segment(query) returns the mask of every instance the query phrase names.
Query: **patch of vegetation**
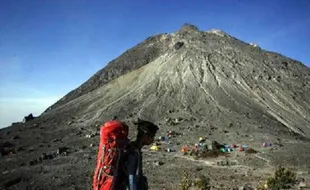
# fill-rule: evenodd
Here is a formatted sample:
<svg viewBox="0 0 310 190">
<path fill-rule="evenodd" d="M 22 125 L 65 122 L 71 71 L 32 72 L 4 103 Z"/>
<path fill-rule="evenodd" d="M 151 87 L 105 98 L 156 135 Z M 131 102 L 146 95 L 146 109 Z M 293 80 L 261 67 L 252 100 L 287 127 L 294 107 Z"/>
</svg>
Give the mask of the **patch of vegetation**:
<svg viewBox="0 0 310 190">
<path fill-rule="evenodd" d="M 250 148 L 246 150 L 245 153 L 248 154 L 254 154 L 258 152 L 259 151 L 257 151 L 252 148 Z"/>
<path fill-rule="evenodd" d="M 212 149 L 214 150 L 206 151 L 202 152 L 200 156 L 200 157 L 205 158 L 212 158 L 220 156 L 224 156 L 228 154 L 226 153 L 224 153 L 217 149 Z"/>
<path fill-rule="evenodd" d="M 261 184 L 257 189 L 258 190 L 276 190 L 285 189 L 289 189 L 294 185 L 296 184 L 296 173 L 293 171 L 280 166 L 280 167 L 277 168 L 273 176 L 272 176 L 267 179 L 265 184 Z"/>
<path fill-rule="evenodd" d="M 187 190 L 191 187 L 192 181 L 189 177 L 189 176 L 188 172 L 184 171 L 183 170 L 183 174 L 180 187 L 181 187 L 181 190 Z"/>
<path fill-rule="evenodd" d="M 193 179 L 189 176 L 188 172 L 184 171 L 183 172 L 183 176 L 181 181 L 181 185 L 180 186 L 181 190 L 188 190 L 192 188 L 196 189 L 197 190 L 211 190 L 210 179 L 203 175 L 202 174 L 199 178 Z"/>
<path fill-rule="evenodd" d="M 210 180 L 210 179 L 203 175 L 201 176 L 194 181 L 194 187 L 198 188 L 196 189 L 199 190 L 209 190 L 211 189 Z"/>
</svg>

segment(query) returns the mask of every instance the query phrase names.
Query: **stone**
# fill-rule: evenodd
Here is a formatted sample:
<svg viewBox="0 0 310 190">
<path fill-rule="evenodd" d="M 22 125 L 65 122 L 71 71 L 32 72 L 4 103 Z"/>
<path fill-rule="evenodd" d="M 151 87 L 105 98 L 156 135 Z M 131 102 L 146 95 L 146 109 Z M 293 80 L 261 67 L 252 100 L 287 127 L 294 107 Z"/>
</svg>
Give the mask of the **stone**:
<svg viewBox="0 0 310 190">
<path fill-rule="evenodd" d="M 156 161 L 155 160 L 154 165 L 159 166 L 163 165 L 165 163 L 161 161 Z"/>
<path fill-rule="evenodd" d="M 177 42 L 174 46 L 175 50 L 179 50 L 184 44 L 184 42 Z M 170 111 L 169 113 L 171 113 Z"/>
<path fill-rule="evenodd" d="M 60 155 L 67 154 L 67 152 L 69 148 L 65 147 L 59 147 L 56 152 L 57 155 Z"/>
<path fill-rule="evenodd" d="M 56 138 L 52 140 L 54 141 L 52 142 L 58 142 L 62 140 L 60 138 Z"/>
<path fill-rule="evenodd" d="M 20 139 L 20 136 L 18 135 L 14 135 L 16 136 L 12 137 L 13 140 Z"/>
</svg>

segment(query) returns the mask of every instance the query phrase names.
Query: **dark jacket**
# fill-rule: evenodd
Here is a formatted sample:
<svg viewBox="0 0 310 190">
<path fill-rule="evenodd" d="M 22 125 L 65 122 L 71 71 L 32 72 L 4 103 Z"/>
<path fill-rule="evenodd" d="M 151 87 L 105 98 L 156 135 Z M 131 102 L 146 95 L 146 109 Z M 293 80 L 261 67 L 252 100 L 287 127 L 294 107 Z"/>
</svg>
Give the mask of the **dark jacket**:
<svg viewBox="0 0 310 190">
<path fill-rule="evenodd" d="M 142 161 L 142 154 L 141 150 L 137 147 L 136 147 L 134 143 L 131 143 L 131 147 L 129 149 L 125 159 L 125 169 L 127 174 L 128 180 L 126 185 L 128 190 L 148 190 L 147 179 L 143 174 Z"/>
</svg>

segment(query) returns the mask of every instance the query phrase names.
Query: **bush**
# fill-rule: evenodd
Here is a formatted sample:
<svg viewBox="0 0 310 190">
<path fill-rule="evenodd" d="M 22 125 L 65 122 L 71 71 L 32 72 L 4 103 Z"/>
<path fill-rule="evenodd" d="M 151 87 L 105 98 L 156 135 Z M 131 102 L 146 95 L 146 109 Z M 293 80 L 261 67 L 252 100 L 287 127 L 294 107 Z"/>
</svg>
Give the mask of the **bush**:
<svg viewBox="0 0 310 190">
<path fill-rule="evenodd" d="M 181 182 L 181 190 L 188 190 L 190 187 L 192 183 L 192 181 L 189 177 L 189 176 L 188 172 L 184 171 L 183 172 L 183 176 Z"/>
<path fill-rule="evenodd" d="M 251 148 L 248 149 L 244 152 L 247 154 L 253 154 L 257 153 L 257 151 Z"/>
<path fill-rule="evenodd" d="M 217 149 L 212 149 L 214 150 L 205 151 L 200 154 L 200 157 L 205 158 L 214 158 L 220 156 L 224 156 L 228 155 L 228 153 L 222 152 L 221 151 Z"/>
<path fill-rule="evenodd" d="M 201 177 L 195 180 L 194 185 L 197 189 L 198 190 L 209 190 L 211 189 L 210 180 L 210 179 L 203 175 Z"/>
<path fill-rule="evenodd" d="M 273 176 L 269 177 L 267 180 L 265 185 L 261 185 L 256 189 L 261 190 L 273 190 L 288 189 L 292 187 L 292 186 L 296 184 L 296 173 L 288 169 L 284 168 L 280 166 L 280 167 L 277 168 Z"/>
<path fill-rule="evenodd" d="M 198 178 L 194 179 L 194 180 L 190 178 L 188 172 L 184 171 L 183 172 L 183 176 L 181 182 L 181 190 L 188 190 L 192 187 L 197 190 L 210 190 L 211 186 L 210 183 L 210 179 L 203 175 Z"/>
</svg>

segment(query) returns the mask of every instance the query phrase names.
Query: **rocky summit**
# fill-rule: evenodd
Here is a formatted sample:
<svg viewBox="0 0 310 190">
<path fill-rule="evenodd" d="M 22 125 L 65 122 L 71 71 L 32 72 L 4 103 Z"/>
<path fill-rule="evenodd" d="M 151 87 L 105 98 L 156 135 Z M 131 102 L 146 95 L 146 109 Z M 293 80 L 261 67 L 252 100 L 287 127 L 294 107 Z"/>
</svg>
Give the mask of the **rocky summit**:
<svg viewBox="0 0 310 190">
<path fill-rule="evenodd" d="M 137 117 L 155 122 L 160 128 L 158 137 L 165 139 L 158 142 L 159 150 L 151 150 L 147 146 L 143 151 L 145 155 L 144 165 L 145 175 L 149 177 L 150 189 L 179 189 L 183 169 L 195 176 L 203 174 L 208 177 L 213 188 L 237 188 L 246 184 L 255 185 L 269 176 L 277 165 L 293 168 L 304 181 L 310 180 L 309 172 L 310 168 L 310 69 L 300 62 L 274 52 L 267 51 L 259 47 L 259 44 L 244 42 L 220 30 L 201 31 L 195 26 L 186 23 L 176 32 L 156 35 L 148 38 L 110 62 L 83 84 L 70 92 L 39 116 L 24 123 L 14 123 L 9 127 L 0 130 L 1 153 L 0 164 L 0 186 L 5 189 L 66 189 L 90 189 L 99 141 L 99 127 L 105 121 L 115 117 L 128 123 L 130 127 L 130 136 L 134 138 L 135 132 L 133 122 Z M 250 146 L 254 153 L 248 153 L 236 148 L 216 157 L 200 159 L 189 156 L 180 152 L 182 145 L 194 146 L 200 137 L 228 145 L 239 145 L 245 148 Z M 165 138 L 169 130 L 169 137 Z"/>
</svg>

